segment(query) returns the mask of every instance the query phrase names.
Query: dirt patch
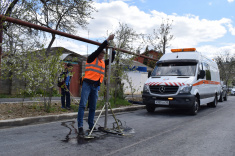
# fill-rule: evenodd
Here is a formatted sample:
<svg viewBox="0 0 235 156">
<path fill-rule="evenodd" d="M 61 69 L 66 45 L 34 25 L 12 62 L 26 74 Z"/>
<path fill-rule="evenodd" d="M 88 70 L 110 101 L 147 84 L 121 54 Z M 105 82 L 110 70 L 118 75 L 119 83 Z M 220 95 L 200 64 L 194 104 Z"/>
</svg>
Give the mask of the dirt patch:
<svg viewBox="0 0 235 156">
<path fill-rule="evenodd" d="M 78 103 L 71 101 L 71 108 L 70 110 L 64 109 L 61 108 L 61 102 L 53 102 L 51 105 L 50 111 L 48 112 L 46 112 L 44 108 L 44 104 L 42 102 L 40 103 L 35 102 L 33 103 L 28 103 L 26 102 L 22 104 L 23 103 L 1 103 L 0 106 L 0 120 L 14 119 L 18 118 L 33 117 L 38 116 L 55 115 L 68 113 L 77 112 L 78 108 Z M 131 100 L 136 101 L 142 101 L 142 99 L 140 98 L 130 98 Z M 119 107 L 125 107 L 123 106 L 116 106 Z M 128 106 L 132 106 L 134 105 L 130 105 Z M 102 108 L 101 106 L 100 110 Z M 125 99 L 128 100 L 130 99 Z"/>
<path fill-rule="evenodd" d="M 42 103 L 23 103 L 25 104 L 19 103 L 1 103 L 0 106 L 1 107 L 0 112 L 0 120 L 13 119 L 18 118 L 33 117 L 37 116 L 54 115 L 67 113 L 76 112 L 74 109 L 69 110 L 65 109 L 62 109 L 61 106 L 60 102 L 58 103 L 52 103 L 51 106 L 50 112 L 46 112 L 44 108 L 44 104 Z M 70 106 L 73 107 L 77 107 L 79 106 L 73 105 Z"/>
</svg>

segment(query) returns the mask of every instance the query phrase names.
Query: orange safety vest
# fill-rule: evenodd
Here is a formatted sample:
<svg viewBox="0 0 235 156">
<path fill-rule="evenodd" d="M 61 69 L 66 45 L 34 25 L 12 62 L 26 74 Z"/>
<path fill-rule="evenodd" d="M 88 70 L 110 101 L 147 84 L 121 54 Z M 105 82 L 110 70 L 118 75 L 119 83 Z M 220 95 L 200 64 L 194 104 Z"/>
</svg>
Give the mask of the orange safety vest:
<svg viewBox="0 0 235 156">
<path fill-rule="evenodd" d="M 96 81 L 100 80 L 100 83 L 102 83 L 104 77 L 105 69 L 105 64 L 103 60 L 101 60 L 99 61 L 97 57 L 93 62 L 89 63 L 86 62 L 85 70 L 85 74 L 84 79 L 88 79 L 91 80 Z"/>
</svg>

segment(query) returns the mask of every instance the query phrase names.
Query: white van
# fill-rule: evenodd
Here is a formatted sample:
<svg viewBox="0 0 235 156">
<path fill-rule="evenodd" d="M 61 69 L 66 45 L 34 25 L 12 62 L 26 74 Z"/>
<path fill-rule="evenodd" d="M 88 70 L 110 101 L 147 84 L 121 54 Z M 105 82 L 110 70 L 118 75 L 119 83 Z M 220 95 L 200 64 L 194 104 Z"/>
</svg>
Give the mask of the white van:
<svg viewBox="0 0 235 156">
<path fill-rule="evenodd" d="M 203 56 L 201 53 L 197 52 L 195 48 L 185 48 L 183 49 L 171 49 L 172 53 L 168 53 L 162 56 L 160 60 L 156 64 L 156 66 L 153 71 L 151 75 L 145 83 L 142 96 L 143 102 L 146 106 L 147 112 L 154 112 L 156 107 L 164 107 L 183 108 L 188 109 L 190 114 L 196 115 L 201 105 L 206 105 L 212 107 L 216 107 L 219 99 L 221 90 L 220 81 L 219 71 L 216 62 Z"/>
</svg>

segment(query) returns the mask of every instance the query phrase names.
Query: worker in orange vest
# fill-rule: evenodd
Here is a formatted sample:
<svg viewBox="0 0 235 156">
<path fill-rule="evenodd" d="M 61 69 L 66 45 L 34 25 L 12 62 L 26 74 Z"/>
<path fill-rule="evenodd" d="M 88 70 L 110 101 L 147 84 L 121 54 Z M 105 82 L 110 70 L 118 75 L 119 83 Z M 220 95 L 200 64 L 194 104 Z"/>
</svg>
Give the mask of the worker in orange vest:
<svg viewBox="0 0 235 156">
<path fill-rule="evenodd" d="M 94 123 L 94 119 L 96 107 L 96 105 L 98 98 L 98 89 L 103 80 L 105 72 L 105 65 L 109 65 L 109 60 L 103 60 L 105 52 L 103 49 L 107 47 L 109 45 L 109 41 L 114 39 L 114 34 L 112 34 L 99 46 L 97 50 L 90 55 L 88 56 L 85 67 L 85 74 L 82 85 L 82 89 L 80 102 L 78 110 L 78 114 L 77 119 L 78 125 L 79 135 L 84 135 L 83 126 L 83 120 L 84 112 L 88 98 L 89 96 L 89 111 L 88 120 L 89 130 L 93 129 Z M 111 61 L 112 63 L 115 57 L 115 49 L 113 49 L 112 54 L 112 59 Z"/>
</svg>

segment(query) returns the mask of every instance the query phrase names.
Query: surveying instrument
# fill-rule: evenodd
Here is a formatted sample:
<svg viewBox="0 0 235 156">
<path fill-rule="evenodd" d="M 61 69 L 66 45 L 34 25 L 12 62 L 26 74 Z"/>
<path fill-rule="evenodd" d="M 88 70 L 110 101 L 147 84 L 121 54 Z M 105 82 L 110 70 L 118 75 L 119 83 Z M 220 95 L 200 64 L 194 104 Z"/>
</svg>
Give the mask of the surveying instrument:
<svg viewBox="0 0 235 156">
<path fill-rule="evenodd" d="M 114 134 L 121 135 L 123 135 L 123 133 L 120 127 L 122 124 L 120 120 L 116 119 L 116 118 L 109 102 L 110 96 L 109 92 L 110 90 L 110 82 L 111 68 L 112 52 L 113 46 L 109 46 L 106 50 L 108 53 L 109 51 L 109 61 L 108 70 L 106 82 L 106 92 L 105 101 L 106 101 L 99 114 L 92 128 L 89 132 L 89 133 L 84 135 L 84 138 L 89 139 L 91 139 L 95 137 L 90 134 L 92 134 L 99 119 L 103 112 L 104 110 L 105 112 L 104 127 L 99 127 L 98 130 L 102 132 Z M 115 121 L 113 124 L 113 129 L 108 129 L 107 126 L 108 118 L 108 114 L 109 108 Z M 71 92 L 70 93 L 71 95 Z"/>
</svg>

